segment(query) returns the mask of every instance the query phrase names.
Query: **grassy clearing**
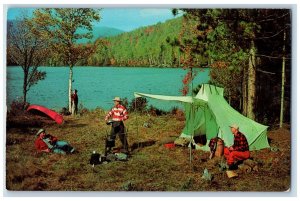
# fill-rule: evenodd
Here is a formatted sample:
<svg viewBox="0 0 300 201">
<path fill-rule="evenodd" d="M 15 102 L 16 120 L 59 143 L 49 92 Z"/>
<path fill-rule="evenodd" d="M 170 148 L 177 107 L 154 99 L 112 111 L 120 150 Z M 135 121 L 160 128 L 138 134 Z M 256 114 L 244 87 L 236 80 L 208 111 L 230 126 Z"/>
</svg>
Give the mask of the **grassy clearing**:
<svg viewBox="0 0 300 201">
<path fill-rule="evenodd" d="M 24 190 L 29 191 L 131 191 L 194 191 L 198 192 L 211 191 L 284 191 L 290 188 L 290 131 L 285 129 L 270 131 L 268 135 L 272 147 L 277 147 L 278 151 L 264 150 L 251 152 L 253 158 L 260 163 L 258 172 L 243 173 L 239 172 L 239 178 L 228 179 L 224 171 L 219 171 L 218 164 L 221 158 L 208 159 L 209 153 L 193 150 L 192 157 L 192 163 L 189 163 L 189 149 L 185 147 L 178 147 L 171 149 L 166 148 L 162 145 L 179 135 L 185 123 L 181 115 L 173 115 L 153 116 L 136 114 L 132 113 L 125 123 L 128 130 L 128 141 L 132 148 L 131 156 L 127 162 L 116 161 L 105 164 L 98 165 L 93 169 L 89 163 L 90 154 L 94 150 L 104 153 L 104 141 L 106 134 L 110 131 L 110 127 L 105 124 L 104 120 L 105 112 L 99 108 L 80 116 L 74 117 L 66 116 L 64 124 L 58 125 L 45 118 L 40 118 L 30 115 L 16 117 L 8 121 L 6 140 L 6 189 L 16 191 Z M 43 126 L 47 131 L 60 139 L 68 141 L 77 149 L 78 153 L 72 155 L 44 154 L 37 154 L 34 147 L 35 132 Z M 212 181 L 206 181 L 201 178 L 205 167 L 213 176 Z M 26 123 L 31 121 L 42 122 L 38 124 Z M 148 123 L 149 127 L 143 127 L 144 123 Z M 117 139 L 116 146 L 121 145 Z"/>
</svg>

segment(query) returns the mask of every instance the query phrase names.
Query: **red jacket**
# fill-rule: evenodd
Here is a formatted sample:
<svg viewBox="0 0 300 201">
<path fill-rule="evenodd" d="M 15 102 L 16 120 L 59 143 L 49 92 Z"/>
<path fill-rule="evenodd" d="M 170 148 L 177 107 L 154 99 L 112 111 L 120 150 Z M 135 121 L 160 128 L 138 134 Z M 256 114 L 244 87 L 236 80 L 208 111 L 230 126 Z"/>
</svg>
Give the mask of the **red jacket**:
<svg viewBox="0 0 300 201">
<path fill-rule="evenodd" d="M 40 152 L 44 151 L 49 152 L 51 151 L 48 147 L 46 143 L 45 143 L 41 137 L 38 137 L 35 141 L 35 146 L 38 152 Z M 55 137 L 51 135 L 47 134 L 47 136 L 46 137 L 50 139 L 52 143 L 52 144 L 56 142 L 58 139 Z"/>
<path fill-rule="evenodd" d="M 73 93 L 71 96 L 71 100 L 74 101 L 75 104 L 79 103 L 78 102 L 78 97 L 77 93 Z"/>
</svg>

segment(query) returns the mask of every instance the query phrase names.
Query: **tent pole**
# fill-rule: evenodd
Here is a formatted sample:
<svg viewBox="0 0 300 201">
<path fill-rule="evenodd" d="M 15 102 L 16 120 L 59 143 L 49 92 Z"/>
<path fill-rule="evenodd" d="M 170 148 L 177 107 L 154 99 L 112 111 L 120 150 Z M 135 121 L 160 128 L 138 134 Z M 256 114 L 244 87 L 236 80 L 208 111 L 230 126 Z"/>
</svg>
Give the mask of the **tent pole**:
<svg viewBox="0 0 300 201">
<path fill-rule="evenodd" d="M 136 118 L 135 119 L 136 124 L 136 128 L 137 138 L 139 136 L 138 133 L 138 126 L 137 117 L 136 106 L 137 102 L 137 98 L 135 96 L 135 108 L 134 109 Z"/>
<path fill-rule="evenodd" d="M 193 130 L 191 135 L 190 144 L 190 155 L 189 153 L 190 157 L 190 165 L 192 162 L 192 142 L 194 134 L 194 122 L 192 121 L 193 122 L 192 125 L 192 130 Z M 193 116 L 194 118 L 193 112 L 194 114 L 193 107 L 193 102 L 192 104 L 192 108 L 191 106 L 192 110 L 192 118 L 194 121 Z"/>
<path fill-rule="evenodd" d="M 192 133 L 190 141 L 190 164 L 192 164 L 192 143 L 194 135 L 194 104 L 192 101 L 192 108 L 191 106 L 192 112 L 192 123 L 193 121 L 192 126 Z M 192 78 L 191 87 L 191 96 L 193 99 L 193 80 Z M 191 77 L 193 77 L 193 69 L 192 67 L 190 68 L 191 72 Z"/>
</svg>

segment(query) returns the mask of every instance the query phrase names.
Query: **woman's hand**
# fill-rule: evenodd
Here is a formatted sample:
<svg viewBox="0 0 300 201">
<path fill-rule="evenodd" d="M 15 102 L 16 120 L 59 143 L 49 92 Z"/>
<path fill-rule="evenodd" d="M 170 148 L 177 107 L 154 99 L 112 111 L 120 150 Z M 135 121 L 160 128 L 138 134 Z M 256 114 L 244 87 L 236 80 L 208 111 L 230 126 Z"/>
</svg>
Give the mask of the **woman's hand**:
<svg viewBox="0 0 300 201">
<path fill-rule="evenodd" d="M 48 153 L 52 151 L 48 148 L 49 149 L 42 150 L 42 152 L 45 152 Z"/>
</svg>

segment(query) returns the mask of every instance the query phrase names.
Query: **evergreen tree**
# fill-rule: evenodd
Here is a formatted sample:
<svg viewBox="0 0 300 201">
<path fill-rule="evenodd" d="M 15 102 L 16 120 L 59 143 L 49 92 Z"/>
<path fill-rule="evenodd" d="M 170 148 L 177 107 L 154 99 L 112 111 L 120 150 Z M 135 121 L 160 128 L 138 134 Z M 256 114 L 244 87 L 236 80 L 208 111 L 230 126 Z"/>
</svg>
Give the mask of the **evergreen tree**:
<svg viewBox="0 0 300 201">
<path fill-rule="evenodd" d="M 258 82 L 257 73 L 266 67 L 261 63 L 272 63 L 268 60 L 274 55 L 279 58 L 282 52 L 278 52 L 278 44 L 282 44 L 281 40 L 277 40 L 274 44 L 274 39 L 284 30 L 289 30 L 290 17 L 290 11 L 285 9 L 183 9 L 186 13 L 185 17 L 186 23 L 193 30 L 190 38 L 182 36 L 183 40 L 183 46 L 181 49 L 190 57 L 186 57 L 187 62 L 186 65 L 193 64 L 197 54 L 208 58 L 208 63 L 211 68 L 211 79 L 212 83 L 225 87 L 229 101 L 231 101 L 249 117 L 255 119 L 258 112 L 258 101 L 257 90 L 262 88 L 261 83 Z M 278 70 L 278 66 L 270 71 L 272 72 Z M 262 57 L 262 51 L 266 57 Z M 268 48 L 262 47 L 267 45 Z M 241 97 L 240 101 L 237 97 Z"/>
</svg>

